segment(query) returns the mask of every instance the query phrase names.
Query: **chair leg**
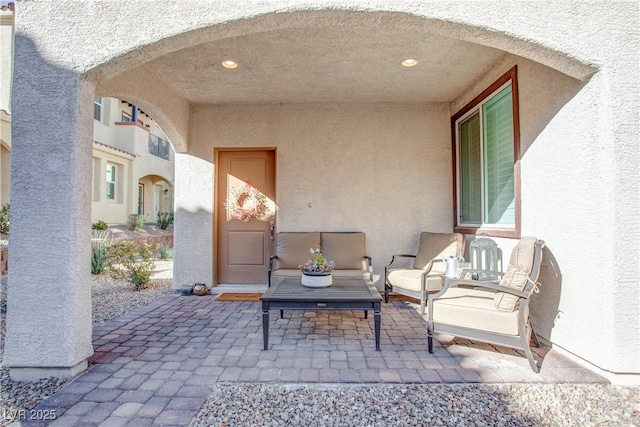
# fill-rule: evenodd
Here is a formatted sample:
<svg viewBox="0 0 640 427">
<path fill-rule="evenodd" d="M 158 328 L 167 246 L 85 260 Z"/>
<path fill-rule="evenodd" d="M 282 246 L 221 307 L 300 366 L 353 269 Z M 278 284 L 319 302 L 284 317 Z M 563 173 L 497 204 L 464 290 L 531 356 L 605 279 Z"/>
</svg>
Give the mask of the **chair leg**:
<svg viewBox="0 0 640 427">
<path fill-rule="evenodd" d="M 531 335 L 533 339 L 535 345 L 538 349 L 540 347 L 540 343 L 532 327 L 531 329 Z"/>
<path fill-rule="evenodd" d="M 388 303 L 389 297 L 389 285 L 385 284 L 385 290 L 384 294 L 385 298 L 385 303 Z"/>
<path fill-rule="evenodd" d="M 529 362 L 532 370 L 536 373 L 539 373 L 540 369 L 537 364 L 534 358 L 531 350 L 529 346 L 527 344 L 524 348 L 524 351 Z"/>
<path fill-rule="evenodd" d="M 433 352 L 433 336 L 431 331 L 428 331 L 428 351 L 431 355 Z"/>
<path fill-rule="evenodd" d="M 532 328 L 530 328 L 531 334 L 527 334 L 525 331 L 520 337 L 520 340 L 522 345 L 522 349 L 524 352 L 529 362 L 531 368 L 535 373 L 539 373 L 540 368 L 538 367 L 537 363 L 534 358 L 530 346 L 530 338 L 534 336 L 534 342 L 539 345 L 537 338 L 534 333 Z"/>
</svg>

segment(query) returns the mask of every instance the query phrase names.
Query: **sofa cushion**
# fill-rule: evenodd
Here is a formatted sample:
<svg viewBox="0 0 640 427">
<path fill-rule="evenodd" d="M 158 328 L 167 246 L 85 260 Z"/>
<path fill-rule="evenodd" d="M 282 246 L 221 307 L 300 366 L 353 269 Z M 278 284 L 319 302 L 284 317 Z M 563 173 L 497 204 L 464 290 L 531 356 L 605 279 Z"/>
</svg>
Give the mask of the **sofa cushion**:
<svg viewBox="0 0 640 427">
<path fill-rule="evenodd" d="M 298 266 L 304 263 L 311 258 L 310 249 L 316 249 L 321 247 L 320 232 L 281 232 L 276 234 L 276 248 L 277 260 L 275 269 L 298 269 Z"/>
<path fill-rule="evenodd" d="M 535 252 L 535 245 L 538 240 L 534 237 L 523 237 L 512 252 L 508 266 L 504 276 L 500 281 L 500 285 L 513 289 L 521 291 L 525 289 L 533 266 L 533 260 Z M 518 305 L 519 297 L 503 292 L 496 292 L 494 298 L 495 307 L 499 310 L 504 311 L 513 311 L 517 309 Z M 535 282 L 537 277 L 531 279 Z"/>
<path fill-rule="evenodd" d="M 459 258 L 463 256 L 464 252 L 464 236 L 460 233 L 440 233 L 422 232 L 420 236 L 419 248 L 415 258 L 413 267 L 417 269 L 424 269 L 431 260 L 436 259 L 440 262 L 434 263 L 432 271 L 435 273 L 434 269 L 438 269 L 440 274 L 444 274 L 444 265 L 440 260 L 447 257 L 452 256 Z"/>
<path fill-rule="evenodd" d="M 371 284 L 371 280 L 370 273 L 366 270 L 333 270 L 332 275 L 335 278 L 360 278 L 364 280 Z M 278 278 L 293 277 L 300 278 L 302 274 L 300 270 L 296 269 L 279 269 L 273 271 L 271 277 L 272 277 L 272 281 Z"/>
<path fill-rule="evenodd" d="M 335 264 L 334 270 L 345 270 L 350 269 L 367 270 L 367 264 L 365 259 L 366 253 L 366 237 L 365 233 L 359 232 L 321 232 L 321 238 L 322 250 L 323 254 L 328 261 L 333 261 Z"/>
</svg>

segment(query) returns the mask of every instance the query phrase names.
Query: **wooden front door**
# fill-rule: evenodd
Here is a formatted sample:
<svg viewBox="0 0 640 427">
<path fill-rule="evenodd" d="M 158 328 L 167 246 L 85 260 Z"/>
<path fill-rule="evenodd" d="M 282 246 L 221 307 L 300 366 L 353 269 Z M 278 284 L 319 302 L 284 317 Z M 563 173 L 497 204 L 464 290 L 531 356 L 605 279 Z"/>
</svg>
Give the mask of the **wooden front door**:
<svg viewBox="0 0 640 427">
<path fill-rule="evenodd" d="M 216 261 L 214 269 L 217 273 L 217 283 L 232 284 L 250 284 L 267 283 L 268 261 L 274 250 L 275 204 L 275 150 L 228 151 L 218 150 L 216 166 L 216 220 L 217 224 Z"/>
</svg>

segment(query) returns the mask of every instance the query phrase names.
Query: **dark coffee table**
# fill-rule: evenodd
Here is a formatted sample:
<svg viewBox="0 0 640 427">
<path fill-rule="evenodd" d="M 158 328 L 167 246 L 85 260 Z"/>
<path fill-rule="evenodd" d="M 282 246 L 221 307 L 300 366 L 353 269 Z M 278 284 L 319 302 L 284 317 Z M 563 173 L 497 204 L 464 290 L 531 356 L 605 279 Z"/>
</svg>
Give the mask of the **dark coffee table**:
<svg viewBox="0 0 640 427">
<path fill-rule="evenodd" d="M 261 297 L 262 307 L 263 335 L 264 349 L 268 350 L 269 322 L 269 309 L 280 309 L 282 318 L 283 310 L 365 310 L 365 319 L 369 309 L 374 311 L 375 340 L 376 350 L 380 350 L 381 305 L 382 299 L 379 291 L 367 280 L 356 278 L 338 278 L 334 277 L 332 286 L 322 288 L 309 288 L 302 285 L 300 278 L 286 278 L 274 281 L 271 286 Z"/>
</svg>

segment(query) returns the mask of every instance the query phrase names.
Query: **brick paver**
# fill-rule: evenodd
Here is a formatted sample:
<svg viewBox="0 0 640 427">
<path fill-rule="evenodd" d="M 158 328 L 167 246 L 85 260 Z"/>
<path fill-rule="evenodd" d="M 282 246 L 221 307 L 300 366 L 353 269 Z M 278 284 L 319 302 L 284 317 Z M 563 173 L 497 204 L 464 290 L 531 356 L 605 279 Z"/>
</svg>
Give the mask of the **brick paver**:
<svg viewBox="0 0 640 427">
<path fill-rule="evenodd" d="M 375 351 L 373 318 L 365 319 L 361 311 L 285 311 L 284 319 L 271 315 L 269 350 L 263 350 L 260 302 L 216 302 L 214 296 L 183 297 L 176 294 L 165 297 L 141 309 L 94 329 L 94 354 L 90 361 L 92 367 L 37 407 L 55 409 L 58 419 L 50 425 L 188 425 L 208 396 L 210 386 L 216 382 L 329 383 L 403 383 L 606 382 L 603 378 L 547 348 L 535 349 L 535 354 L 545 358 L 540 375 L 532 372 L 524 355 L 517 351 L 445 336 L 437 337 L 433 354 L 427 353 L 426 318 L 418 314 L 417 305 L 397 301 L 382 305 L 381 351 Z M 39 425 L 37 421 L 25 421 L 21 425 Z"/>
</svg>

